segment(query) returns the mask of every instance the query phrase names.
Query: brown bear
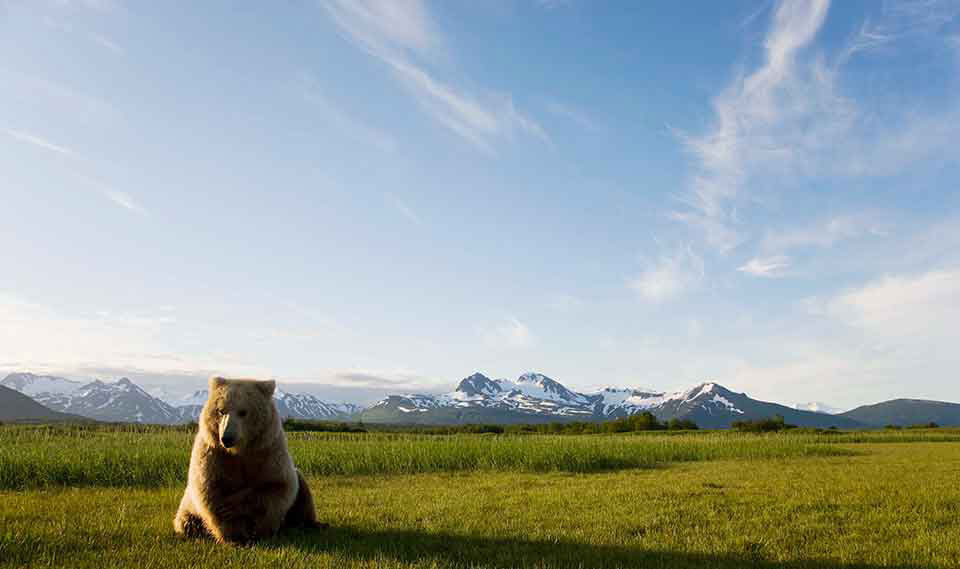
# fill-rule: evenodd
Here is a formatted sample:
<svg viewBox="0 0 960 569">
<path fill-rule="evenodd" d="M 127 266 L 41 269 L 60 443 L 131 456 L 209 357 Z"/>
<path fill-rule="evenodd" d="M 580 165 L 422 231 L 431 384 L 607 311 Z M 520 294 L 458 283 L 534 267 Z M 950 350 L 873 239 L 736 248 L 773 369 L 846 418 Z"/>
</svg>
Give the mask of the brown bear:
<svg viewBox="0 0 960 569">
<path fill-rule="evenodd" d="M 236 543 L 272 536 L 285 527 L 326 527 L 317 523 L 314 502 L 306 481 L 295 467 L 289 454 L 281 420 L 273 401 L 275 381 L 236 380 L 213 377 L 209 383 L 209 396 L 199 419 L 199 429 L 193 446 L 186 489 L 174 520 L 174 530 L 181 535 L 191 537 L 211 536 L 219 542 Z"/>
</svg>

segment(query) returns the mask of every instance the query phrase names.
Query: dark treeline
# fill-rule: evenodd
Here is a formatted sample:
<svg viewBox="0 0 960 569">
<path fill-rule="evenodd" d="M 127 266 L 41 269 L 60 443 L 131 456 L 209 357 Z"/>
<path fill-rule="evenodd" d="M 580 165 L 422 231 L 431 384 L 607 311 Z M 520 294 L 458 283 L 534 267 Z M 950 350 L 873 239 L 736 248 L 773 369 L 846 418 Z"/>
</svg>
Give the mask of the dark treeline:
<svg viewBox="0 0 960 569">
<path fill-rule="evenodd" d="M 635 432 L 639 431 L 694 430 L 698 429 L 697 423 L 689 420 L 672 419 L 663 423 L 651 413 L 645 412 L 614 420 L 602 422 L 560 422 L 536 424 L 473 424 L 451 425 L 412 425 L 353 423 L 293 419 L 284 420 L 284 429 L 289 432 L 307 431 L 320 432 L 383 432 L 440 435 L 465 434 L 591 434 Z"/>
<path fill-rule="evenodd" d="M 887 425 L 883 428 L 890 430 L 899 430 L 904 428 L 909 429 L 934 429 L 939 428 L 940 425 L 935 422 L 931 421 L 932 422 L 917 424 L 909 425 L 905 427 L 900 425 L 892 425 L 894 424 Z"/>
<path fill-rule="evenodd" d="M 790 429 L 795 429 L 796 425 L 786 423 L 784 417 L 776 415 L 772 417 L 752 420 L 735 421 L 731 423 L 731 427 L 736 430 L 742 432 L 753 432 L 757 433 L 768 432 L 778 432 Z"/>
</svg>

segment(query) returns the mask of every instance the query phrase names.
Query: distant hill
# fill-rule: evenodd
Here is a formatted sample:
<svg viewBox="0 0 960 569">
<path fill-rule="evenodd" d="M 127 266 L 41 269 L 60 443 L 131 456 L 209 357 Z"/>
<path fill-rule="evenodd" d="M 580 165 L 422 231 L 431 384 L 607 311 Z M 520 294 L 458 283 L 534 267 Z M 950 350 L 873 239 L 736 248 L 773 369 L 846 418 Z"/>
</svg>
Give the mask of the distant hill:
<svg viewBox="0 0 960 569">
<path fill-rule="evenodd" d="M 89 419 L 69 414 L 54 411 L 38 403 L 31 398 L 17 391 L 4 386 L 0 386 L 0 421 L 11 422 L 58 422 L 89 421 Z"/>
<path fill-rule="evenodd" d="M 870 426 L 900 425 L 905 426 L 934 422 L 942 426 L 960 426 L 960 404 L 928 400 L 910 399 L 897 399 L 870 405 L 865 405 L 839 415 L 841 417 L 846 417 Z"/>
</svg>

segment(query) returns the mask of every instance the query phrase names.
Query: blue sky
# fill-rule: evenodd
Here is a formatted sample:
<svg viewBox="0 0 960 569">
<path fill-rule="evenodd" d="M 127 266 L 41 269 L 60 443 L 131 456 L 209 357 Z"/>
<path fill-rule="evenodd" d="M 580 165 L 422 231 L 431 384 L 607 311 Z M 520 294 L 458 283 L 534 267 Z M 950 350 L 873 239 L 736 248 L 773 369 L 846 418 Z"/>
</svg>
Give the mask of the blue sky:
<svg viewBox="0 0 960 569">
<path fill-rule="evenodd" d="M 386 391 L 441 390 L 477 369 L 499 378 L 536 369 L 580 390 L 609 385 L 672 389 L 711 379 L 753 396 L 790 403 L 817 399 L 842 407 L 904 395 L 960 401 L 955 331 L 960 315 L 960 97 L 960 6 L 953 2 L 808 2 L 652 3 L 506 0 L 491 2 L 327 1 L 274 4 L 88 1 L 0 2 L 0 370 L 30 369 L 81 377 L 126 374 L 187 380 L 218 372 Z"/>
</svg>

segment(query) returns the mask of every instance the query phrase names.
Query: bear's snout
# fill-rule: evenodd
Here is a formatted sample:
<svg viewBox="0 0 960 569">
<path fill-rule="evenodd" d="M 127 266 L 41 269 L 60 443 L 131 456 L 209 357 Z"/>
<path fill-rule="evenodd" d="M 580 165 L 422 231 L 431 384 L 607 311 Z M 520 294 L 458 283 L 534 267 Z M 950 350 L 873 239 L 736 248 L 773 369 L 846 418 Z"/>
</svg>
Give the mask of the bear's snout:
<svg viewBox="0 0 960 569">
<path fill-rule="evenodd" d="M 225 448 L 231 448 L 235 445 L 236 441 L 234 436 L 225 434 L 225 435 L 221 437 L 221 442 Z"/>
</svg>

